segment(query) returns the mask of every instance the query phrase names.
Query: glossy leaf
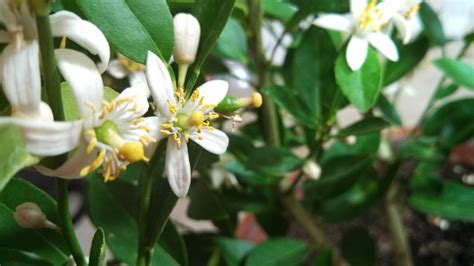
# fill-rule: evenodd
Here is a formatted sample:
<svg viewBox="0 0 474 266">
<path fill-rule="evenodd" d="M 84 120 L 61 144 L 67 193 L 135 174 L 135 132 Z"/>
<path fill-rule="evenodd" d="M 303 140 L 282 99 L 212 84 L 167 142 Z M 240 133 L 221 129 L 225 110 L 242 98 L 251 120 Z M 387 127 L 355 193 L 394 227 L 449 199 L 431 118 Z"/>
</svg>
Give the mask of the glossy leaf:
<svg viewBox="0 0 474 266">
<path fill-rule="evenodd" d="M 247 241 L 239 240 L 230 238 L 220 237 L 216 239 L 217 246 L 220 248 L 223 257 L 228 266 L 239 266 L 243 260 L 252 249 L 255 245 Z"/>
<path fill-rule="evenodd" d="M 364 119 L 363 119 L 352 124 L 347 127 L 340 130 L 338 134 L 339 137 L 343 137 L 353 135 L 363 135 L 375 132 L 378 132 L 390 126 L 390 123 L 389 123 L 381 118 L 375 117 L 369 117 Z"/>
<path fill-rule="evenodd" d="M 265 0 L 263 0 L 263 3 L 265 15 L 278 19 L 282 21 L 288 21 L 296 12 L 297 11 L 296 7 L 285 1 Z"/>
<path fill-rule="evenodd" d="M 0 248 L 0 265 L 11 265 L 34 266 L 51 266 L 54 264 L 32 253 L 20 250 L 5 248 Z"/>
<path fill-rule="evenodd" d="M 450 84 L 440 87 L 436 92 L 435 99 L 438 100 L 442 99 L 456 92 L 459 88 L 459 86 L 455 84 Z"/>
<path fill-rule="evenodd" d="M 386 86 L 396 81 L 414 69 L 421 61 L 425 56 L 429 48 L 429 42 L 427 38 L 421 37 L 412 43 L 405 45 L 398 41 L 396 42 L 399 53 L 399 58 L 400 58 L 397 62 L 387 61 L 385 66 L 383 83 L 385 87 Z"/>
<path fill-rule="evenodd" d="M 424 28 L 424 32 L 432 44 L 437 46 L 439 45 L 443 45 L 446 41 L 442 25 L 439 18 L 434 10 L 425 2 L 420 3 L 420 9 L 419 11 L 420 17 L 423 23 Z"/>
<path fill-rule="evenodd" d="M 0 146 L 2 147 L 0 150 L 0 192 L 5 187 L 13 176 L 20 170 L 28 166 L 34 165 L 39 162 L 40 159 L 30 154 L 26 145 L 24 142 L 20 129 L 14 124 L 5 124 L 0 126 Z"/>
<path fill-rule="evenodd" d="M 393 106 L 383 94 L 380 94 L 380 95 L 377 102 L 377 106 L 382 114 L 383 118 L 392 124 L 398 126 L 402 126 L 402 122 L 399 114 L 396 108 L 394 104 Z"/>
<path fill-rule="evenodd" d="M 340 53 L 337 59 L 335 70 L 337 83 L 339 86 L 343 94 L 347 97 L 350 102 L 362 112 L 368 111 L 376 102 L 381 86 L 381 66 L 376 52 L 371 48 L 370 48 L 365 62 L 360 69 L 356 71 L 352 71 L 347 64 L 345 56 L 345 53 Z"/>
<path fill-rule="evenodd" d="M 472 203 L 474 199 L 474 191 L 473 189 L 451 181 L 444 181 L 441 190 L 439 194 L 427 193 L 423 193 L 421 192 L 412 194 L 409 199 L 409 204 L 415 209 L 421 212 L 431 215 L 440 216 L 448 219 L 470 221 L 474 221 L 474 210 L 472 207 Z"/>
<path fill-rule="evenodd" d="M 308 249 L 305 244 L 295 240 L 284 238 L 274 238 L 266 241 L 257 246 L 251 251 L 245 264 L 247 266 L 274 266 L 297 265 L 304 260 L 305 256 L 307 255 Z"/>
<path fill-rule="evenodd" d="M 442 58 L 435 61 L 434 63 L 439 69 L 443 71 L 445 75 L 458 85 L 467 87 L 472 90 L 474 89 L 474 67 L 470 65 L 466 64 L 459 60 L 446 58 Z"/>
<path fill-rule="evenodd" d="M 236 0 L 196 0 L 192 13 L 199 21 L 201 28 L 201 36 L 198 50 L 195 63 L 191 66 L 188 77 L 187 87 L 190 91 L 193 88 L 200 73 L 201 67 L 206 59 L 211 50 L 212 50 L 225 26 L 231 14 L 235 1 Z"/>
<path fill-rule="evenodd" d="M 312 112 L 302 100 L 303 97 L 288 88 L 284 87 L 274 86 L 270 86 L 263 89 L 263 93 L 269 97 L 274 103 L 292 115 L 295 120 L 305 125 L 306 126 L 314 129 L 317 125 L 316 117 L 309 115 Z"/>
<path fill-rule="evenodd" d="M 208 186 L 205 181 L 199 181 L 193 188 L 190 194 L 191 200 L 188 210 L 188 215 L 192 218 L 198 220 L 221 220 L 230 218 L 222 203 L 216 194 Z"/>
<path fill-rule="evenodd" d="M 78 3 L 81 9 L 89 20 L 99 27 L 116 50 L 127 57 L 139 63 L 145 63 L 147 51 L 151 51 L 160 56 L 167 62 L 172 54 L 174 43 L 173 20 L 169 9 L 166 0 L 121 0 L 117 1 L 97 0 L 79 0 Z"/>
<path fill-rule="evenodd" d="M 351 266 L 366 266 L 375 265 L 376 255 L 376 246 L 374 241 L 366 229 L 362 228 L 352 228 L 352 229 L 345 231 L 342 240 L 341 247 L 343 256 Z"/>
<path fill-rule="evenodd" d="M 218 40 L 214 49 L 215 53 L 220 56 L 226 58 L 237 60 L 246 64 L 247 60 L 247 56 L 248 50 L 246 39 L 246 35 L 243 28 L 240 24 L 238 20 L 230 18 L 227 23 L 222 32 Z"/>
<path fill-rule="evenodd" d="M 33 202 L 37 204 L 45 214 L 47 218 L 58 225 L 58 217 L 56 203 L 51 197 L 41 190 L 25 180 L 13 178 L 0 194 L 0 216 L 3 220 L 0 224 L 0 247 L 4 248 L 21 250 L 32 254 L 54 264 L 61 264 L 67 261 L 70 254 L 61 234 L 59 232 L 49 229 L 34 230 L 28 229 L 24 229 L 17 225 L 13 217 L 15 211 L 17 206 L 25 202 Z"/>
<path fill-rule="evenodd" d="M 332 250 L 329 248 L 325 248 L 327 249 L 324 249 L 320 252 L 318 254 L 315 259 L 314 264 L 314 266 L 332 266 L 332 259 L 333 255 L 332 254 Z"/>
<path fill-rule="evenodd" d="M 89 257 L 89 266 L 105 266 L 106 264 L 105 255 L 106 257 L 106 246 L 104 232 L 101 228 L 98 228 L 93 238 Z"/>
<path fill-rule="evenodd" d="M 260 173 L 272 176 L 281 176 L 285 174 L 290 171 L 302 166 L 304 161 L 297 157 L 287 149 L 283 148 L 269 146 L 265 146 L 256 149 L 250 154 L 249 158 L 248 167 Z"/>
<path fill-rule="evenodd" d="M 324 154 L 321 162 L 323 163 L 333 158 L 346 156 L 353 155 L 372 155 L 376 153 L 378 149 L 380 142 L 380 133 L 373 133 L 371 134 L 363 135 L 356 137 L 356 143 L 352 144 L 353 145 L 343 143 L 338 139 Z"/>
</svg>

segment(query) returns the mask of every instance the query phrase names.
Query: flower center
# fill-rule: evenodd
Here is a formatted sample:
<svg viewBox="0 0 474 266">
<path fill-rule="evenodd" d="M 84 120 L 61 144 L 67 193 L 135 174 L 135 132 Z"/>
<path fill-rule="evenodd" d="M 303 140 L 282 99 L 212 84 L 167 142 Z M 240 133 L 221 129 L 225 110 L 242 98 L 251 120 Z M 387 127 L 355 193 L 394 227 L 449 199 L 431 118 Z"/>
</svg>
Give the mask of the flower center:
<svg viewBox="0 0 474 266">
<path fill-rule="evenodd" d="M 359 17 L 359 25 L 361 29 L 366 30 L 380 31 L 383 26 L 384 26 L 386 22 L 382 20 L 383 14 L 383 13 L 379 7 L 377 7 L 377 0 L 371 0 L 371 1 L 366 7 L 362 13 Z"/>
</svg>

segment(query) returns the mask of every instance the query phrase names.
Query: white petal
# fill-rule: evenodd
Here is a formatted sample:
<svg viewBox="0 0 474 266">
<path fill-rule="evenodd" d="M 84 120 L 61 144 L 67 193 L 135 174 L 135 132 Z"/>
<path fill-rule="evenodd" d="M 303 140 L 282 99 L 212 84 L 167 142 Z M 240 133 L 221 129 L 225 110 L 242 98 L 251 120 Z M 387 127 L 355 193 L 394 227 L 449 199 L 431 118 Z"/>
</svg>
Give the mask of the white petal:
<svg viewBox="0 0 474 266">
<path fill-rule="evenodd" d="M 57 37 L 61 37 L 65 36 L 86 49 L 91 53 L 100 57 L 101 61 L 98 68 L 102 74 L 107 68 L 110 58 L 110 47 L 103 33 L 93 23 L 81 19 L 72 13 L 67 11 L 60 11 L 50 17 L 53 36 Z"/>
<path fill-rule="evenodd" d="M 201 134 L 191 134 L 190 137 L 192 140 L 208 151 L 215 154 L 219 155 L 224 153 L 227 149 L 229 141 L 227 135 L 223 132 L 217 129 L 210 130 L 206 129 L 203 129 Z M 198 139 L 200 135 L 203 139 Z"/>
<path fill-rule="evenodd" d="M 399 56 L 397 48 L 392 40 L 387 36 L 381 33 L 376 32 L 374 33 L 370 33 L 368 36 L 368 40 L 370 44 L 374 47 L 387 58 L 392 61 L 398 61 Z"/>
<path fill-rule="evenodd" d="M 101 107 L 101 102 L 103 98 L 103 82 L 101 76 L 96 67 L 93 61 L 83 54 L 74 50 L 66 49 L 57 49 L 55 52 L 59 70 L 65 79 L 71 87 L 77 102 L 81 117 L 88 117 L 93 113 L 91 108 L 86 103 L 93 104 L 98 111 Z"/>
<path fill-rule="evenodd" d="M 65 153 L 77 147 L 82 130 L 82 121 L 70 122 L 61 122 L 43 121 L 19 118 L 1 117 L 0 120 L 0 124 L 15 123 L 20 129 L 26 144 L 30 153 L 39 156 L 53 156 Z"/>
<path fill-rule="evenodd" d="M 367 56 L 368 48 L 368 42 L 364 39 L 361 38 L 357 36 L 352 36 L 347 47 L 346 54 L 346 59 L 349 66 L 353 71 L 357 71 L 363 64 Z"/>
<path fill-rule="evenodd" d="M 0 31 L 0 43 L 8 43 L 10 40 L 10 35 L 7 31 L 1 30 Z"/>
<path fill-rule="evenodd" d="M 142 71 L 138 72 L 131 72 L 129 75 L 129 82 L 132 86 L 137 84 L 142 83 L 146 85 L 148 88 L 148 86 L 145 73 Z"/>
<path fill-rule="evenodd" d="M 188 151 L 186 143 L 184 139 L 182 139 L 182 144 L 178 150 L 176 143 L 173 139 L 169 137 L 168 139 L 166 155 L 166 160 L 165 164 L 166 172 L 170 186 L 173 191 L 178 197 L 183 198 L 186 196 L 190 186 L 191 180 L 191 170 L 190 163 L 188 155 Z"/>
<path fill-rule="evenodd" d="M 12 11 L 10 4 L 12 4 L 8 1 L 3 0 L 1 1 L 0 2 L 0 21 L 4 24 L 8 31 L 14 30 L 18 25 L 16 24 L 18 23 L 15 15 Z"/>
<path fill-rule="evenodd" d="M 397 14 L 392 18 L 395 26 L 401 37 L 404 44 L 406 44 L 410 41 L 412 32 L 411 31 L 410 25 L 407 19 L 404 17 L 398 14 Z"/>
<path fill-rule="evenodd" d="M 149 51 L 147 57 L 146 65 L 145 70 L 150 91 L 159 113 L 168 117 L 171 115 L 167 101 L 169 100 L 172 104 L 177 104 L 174 95 L 174 87 L 172 82 L 171 77 L 165 65 L 158 56 L 153 53 Z"/>
<path fill-rule="evenodd" d="M 74 153 L 63 165 L 56 169 L 50 169 L 46 167 L 39 165 L 35 168 L 42 174 L 47 176 L 58 177 L 68 179 L 75 179 L 82 178 L 80 175 L 80 171 L 86 166 L 92 163 L 94 159 L 95 159 L 97 155 L 97 151 L 95 150 L 89 155 L 86 154 L 87 143 L 81 142 L 78 148 Z"/>
<path fill-rule="evenodd" d="M 8 45 L 4 50 L 2 54 L 3 63 L 2 72 L 3 89 L 6 96 L 13 108 L 15 112 L 19 112 L 25 115 L 34 116 L 40 112 L 41 92 L 41 85 L 39 59 L 39 47 L 37 41 L 32 41 L 22 48 L 18 49 L 12 44 Z"/>
<path fill-rule="evenodd" d="M 227 81 L 221 80 L 214 80 L 205 83 L 198 88 L 200 97 L 204 97 L 203 102 L 204 105 L 208 104 L 212 105 L 216 105 L 218 104 L 223 100 L 227 93 L 229 86 Z"/>
<path fill-rule="evenodd" d="M 129 75 L 130 72 L 124 67 L 120 61 L 121 60 L 114 59 L 116 60 L 112 60 L 108 66 L 107 71 L 111 76 L 117 79 L 122 79 Z"/>
<path fill-rule="evenodd" d="M 137 118 L 144 115 L 148 110 L 149 106 L 148 100 L 148 87 L 143 84 L 137 84 L 139 85 L 132 86 L 122 91 L 118 97 L 117 95 L 117 99 L 129 98 L 133 98 L 134 100 L 134 104 L 136 104 L 136 106 L 135 110 L 136 110 L 135 114 Z"/>
<path fill-rule="evenodd" d="M 155 116 L 151 117 L 147 117 L 145 118 L 145 122 L 147 126 L 150 130 L 148 134 L 148 135 L 156 140 L 157 141 L 151 143 L 145 147 L 145 156 L 149 158 L 151 158 L 153 155 L 159 143 L 165 136 L 166 135 L 161 134 L 160 129 L 160 127 L 161 123 L 165 122 L 165 119 L 158 117 Z"/>
<path fill-rule="evenodd" d="M 314 20 L 313 24 L 319 27 L 321 27 L 326 29 L 333 30 L 341 32 L 350 32 L 354 28 L 354 24 L 352 20 L 346 16 L 342 15 L 334 14 L 328 14 L 326 15 L 321 15 L 317 18 Z"/>
<path fill-rule="evenodd" d="M 368 2 L 367 1 L 369 0 L 351 0 L 350 3 L 350 7 L 351 13 L 355 15 L 356 17 L 360 15 L 366 7 Z"/>
</svg>

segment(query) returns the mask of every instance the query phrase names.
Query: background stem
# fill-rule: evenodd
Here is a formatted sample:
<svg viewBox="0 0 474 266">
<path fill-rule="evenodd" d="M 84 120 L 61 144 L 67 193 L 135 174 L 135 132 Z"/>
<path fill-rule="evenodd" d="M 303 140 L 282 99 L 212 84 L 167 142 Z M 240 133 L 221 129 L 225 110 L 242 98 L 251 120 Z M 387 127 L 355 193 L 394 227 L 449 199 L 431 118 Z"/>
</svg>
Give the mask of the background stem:
<svg viewBox="0 0 474 266">
<path fill-rule="evenodd" d="M 65 120 L 61 94 L 60 77 L 56 64 L 53 41 L 49 19 L 49 16 L 37 16 L 36 20 L 38 33 L 41 58 L 44 74 L 44 81 L 46 92 L 48 102 L 51 108 L 56 121 L 63 121 Z M 68 196 L 67 181 L 56 177 L 57 195 L 57 202 L 60 225 L 63 235 L 77 265 L 82 266 L 87 264 L 84 256 L 76 236 L 69 209 Z M 53 167 L 57 167 L 63 164 L 67 159 L 67 155 L 59 155 L 54 160 Z"/>
</svg>

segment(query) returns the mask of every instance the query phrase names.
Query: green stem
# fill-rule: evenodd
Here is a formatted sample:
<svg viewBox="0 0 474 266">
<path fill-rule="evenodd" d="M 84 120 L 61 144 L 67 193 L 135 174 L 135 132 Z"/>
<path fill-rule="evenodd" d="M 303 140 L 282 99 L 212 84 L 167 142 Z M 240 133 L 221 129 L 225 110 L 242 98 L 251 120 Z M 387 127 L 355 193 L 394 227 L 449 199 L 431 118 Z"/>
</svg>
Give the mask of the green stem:
<svg viewBox="0 0 474 266">
<path fill-rule="evenodd" d="M 58 178 L 56 183 L 57 187 L 57 200 L 59 219 L 63 235 L 66 239 L 67 244 L 77 265 L 82 266 L 87 265 L 86 261 L 80 246 L 74 230 L 74 226 L 69 211 L 68 196 L 68 192 L 66 180 Z"/>
<path fill-rule="evenodd" d="M 44 82 L 49 104 L 51 108 L 56 121 L 63 121 L 65 120 L 61 94 L 60 78 L 55 59 L 54 48 L 51 28 L 48 15 L 39 15 L 36 19 L 38 32 L 41 58 L 44 72 Z M 59 218 L 61 229 L 70 250 L 77 265 L 82 266 L 87 264 L 84 256 L 76 236 L 69 209 L 67 184 L 65 179 L 56 178 L 57 192 L 57 201 Z M 55 161 L 55 166 L 61 165 L 67 160 L 67 155 L 59 155 Z"/>
<path fill-rule="evenodd" d="M 139 230 L 138 249 L 137 254 L 138 254 L 137 259 L 137 265 L 150 265 L 147 262 L 149 255 L 150 252 L 146 250 L 147 224 L 147 217 L 149 209 L 150 203 L 151 194 L 153 186 L 153 178 L 148 175 L 143 175 L 139 180 L 138 188 L 142 188 L 142 192 L 140 197 L 139 208 L 138 220 Z"/>
<path fill-rule="evenodd" d="M 406 234 L 402 218 L 400 214 L 399 205 L 397 201 L 398 187 L 396 184 L 392 184 L 387 193 L 385 200 L 385 213 L 387 221 L 387 225 L 391 235 L 394 251 L 395 251 L 396 263 L 397 266 L 409 266 L 413 265 L 411 253 L 409 243 Z"/>
</svg>

